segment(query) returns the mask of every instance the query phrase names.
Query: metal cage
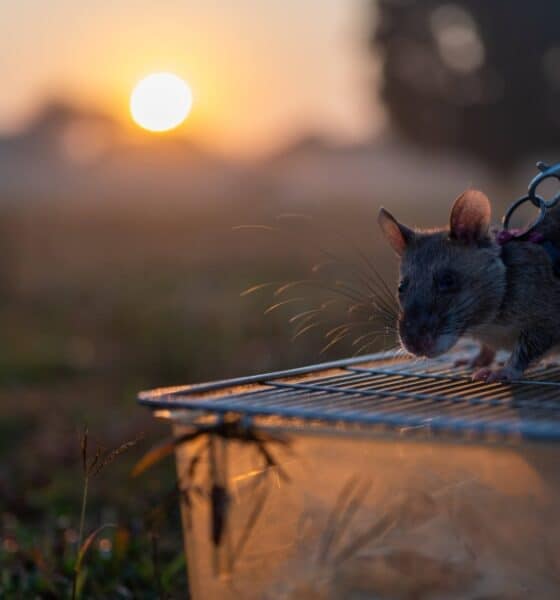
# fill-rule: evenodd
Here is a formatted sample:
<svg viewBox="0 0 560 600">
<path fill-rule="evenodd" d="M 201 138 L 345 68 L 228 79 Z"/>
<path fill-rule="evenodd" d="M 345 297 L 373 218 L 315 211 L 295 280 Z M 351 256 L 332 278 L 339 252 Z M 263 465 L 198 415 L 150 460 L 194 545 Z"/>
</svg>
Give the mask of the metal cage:
<svg viewBox="0 0 560 600">
<path fill-rule="evenodd" d="M 445 433 L 464 436 L 484 436 L 551 441 L 560 441 L 560 367 L 548 365 L 532 369 L 525 378 L 510 385 L 473 382 L 467 369 L 454 366 L 469 354 L 469 348 L 441 359 L 431 360 L 406 360 L 389 353 L 383 353 L 300 368 L 210 383 L 155 390 L 139 394 L 139 402 L 153 409 L 203 411 L 216 415 L 231 413 L 242 415 L 246 418 L 274 417 L 274 425 L 321 427 L 383 427 L 405 433 Z"/>
</svg>

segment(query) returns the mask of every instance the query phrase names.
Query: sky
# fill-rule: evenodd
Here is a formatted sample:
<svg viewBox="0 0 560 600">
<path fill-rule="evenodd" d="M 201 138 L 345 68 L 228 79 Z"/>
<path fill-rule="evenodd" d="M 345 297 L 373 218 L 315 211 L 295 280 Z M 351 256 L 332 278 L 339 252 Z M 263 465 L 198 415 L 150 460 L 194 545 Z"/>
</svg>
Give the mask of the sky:
<svg viewBox="0 0 560 600">
<path fill-rule="evenodd" d="M 85 106 L 101 108 L 124 123 L 130 124 L 128 105 L 130 93 L 135 83 L 150 72 L 171 71 L 186 79 L 193 90 L 194 103 L 192 112 L 180 133 L 224 154 L 252 155 L 266 152 L 305 132 L 321 132 L 341 141 L 362 140 L 382 126 L 384 115 L 374 95 L 377 66 L 366 51 L 364 24 L 371 3 L 367 0 L 84 0 L 20 0 L 0 3 L 0 71 L 4 77 L 0 102 L 0 133 L 19 129 L 47 97 L 64 97 Z"/>
</svg>

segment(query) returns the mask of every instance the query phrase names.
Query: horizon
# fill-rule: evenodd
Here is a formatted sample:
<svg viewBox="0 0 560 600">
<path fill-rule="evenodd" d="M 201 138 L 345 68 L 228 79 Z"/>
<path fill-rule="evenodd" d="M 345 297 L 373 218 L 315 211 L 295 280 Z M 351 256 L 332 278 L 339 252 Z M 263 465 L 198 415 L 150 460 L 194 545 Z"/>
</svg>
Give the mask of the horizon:
<svg viewBox="0 0 560 600">
<path fill-rule="evenodd" d="M 11 143 L 43 129 L 53 118 L 58 121 L 55 125 L 56 134 L 65 135 L 66 118 L 72 126 L 76 123 L 80 126 L 89 121 L 115 128 L 116 136 L 115 141 L 133 145 L 155 145 L 159 143 L 174 142 L 184 143 L 206 154 L 234 162 L 250 163 L 281 155 L 310 142 L 329 148 L 354 148 L 380 141 L 389 130 L 385 128 L 377 135 L 364 135 L 358 138 L 336 136 L 330 132 L 303 126 L 286 135 L 280 137 L 269 147 L 249 153 L 226 153 L 218 147 L 209 146 L 188 133 L 188 123 L 184 123 L 173 129 L 162 131 L 148 131 L 131 120 L 122 120 L 102 108 L 83 105 L 70 98 L 59 96 L 44 97 L 44 99 L 17 129 L 0 130 L 0 142 Z M 54 130 L 47 127 L 49 137 Z"/>
</svg>

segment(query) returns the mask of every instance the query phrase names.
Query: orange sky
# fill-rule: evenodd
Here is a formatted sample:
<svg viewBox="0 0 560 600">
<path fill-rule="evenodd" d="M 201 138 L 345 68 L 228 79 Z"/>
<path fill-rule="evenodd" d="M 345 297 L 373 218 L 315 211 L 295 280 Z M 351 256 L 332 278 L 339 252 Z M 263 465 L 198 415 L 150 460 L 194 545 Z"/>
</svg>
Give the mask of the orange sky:
<svg viewBox="0 0 560 600">
<path fill-rule="evenodd" d="M 72 97 L 82 103 L 100 106 L 127 123 L 130 90 L 138 79 L 151 72 L 165 70 L 177 73 L 191 84 L 195 100 L 193 111 L 181 131 L 209 147 L 230 154 L 252 155 L 268 149 L 304 130 L 319 130 L 342 139 L 360 139 L 382 125 L 382 110 L 371 103 L 366 84 L 376 73 L 365 52 L 360 26 L 368 4 L 366 0 L 165 0 L 121 0 L 114 2 L 83 0 L 20 0 L 0 5 L 0 70 L 3 75 L 3 91 L 0 97 L 0 130 L 7 131 L 21 126 L 44 96 L 52 95 Z"/>
</svg>

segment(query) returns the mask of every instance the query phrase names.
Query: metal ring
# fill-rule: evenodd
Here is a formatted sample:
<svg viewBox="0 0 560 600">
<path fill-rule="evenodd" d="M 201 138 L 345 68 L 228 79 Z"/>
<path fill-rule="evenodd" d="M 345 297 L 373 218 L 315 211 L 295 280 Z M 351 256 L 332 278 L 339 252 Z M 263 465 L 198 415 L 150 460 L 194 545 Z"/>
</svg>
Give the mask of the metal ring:
<svg viewBox="0 0 560 600">
<path fill-rule="evenodd" d="M 529 201 L 540 210 L 539 214 L 530 225 L 520 232 L 513 235 L 516 238 L 521 238 L 529 233 L 544 220 L 547 212 L 548 206 L 545 200 L 541 197 L 535 194 L 533 196 L 527 194 L 516 201 L 511 205 L 502 219 L 503 229 L 509 232 L 509 221 L 516 210 L 523 204 L 528 201 Z"/>
<path fill-rule="evenodd" d="M 541 198 L 536 192 L 539 185 L 546 179 L 553 177 L 560 181 L 560 163 L 550 166 L 540 162 L 537 163 L 537 167 L 541 172 L 535 176 L 528 186 L 528 196 L 532 203 L 538 208 L 541 206 L 536 202 L 542 200 L 547 208 L 553 208 L 560 200 L 560 193 L 553 196 L 551 200 L 547 201 Z"/>
</svg>

